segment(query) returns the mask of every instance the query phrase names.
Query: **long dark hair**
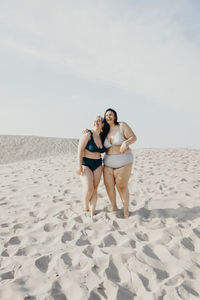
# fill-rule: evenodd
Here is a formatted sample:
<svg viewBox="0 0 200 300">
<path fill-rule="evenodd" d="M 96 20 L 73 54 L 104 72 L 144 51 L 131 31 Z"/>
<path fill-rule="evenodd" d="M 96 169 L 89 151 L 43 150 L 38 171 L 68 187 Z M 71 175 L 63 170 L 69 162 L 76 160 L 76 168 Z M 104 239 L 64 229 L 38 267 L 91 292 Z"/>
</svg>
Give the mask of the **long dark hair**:
<svg viewBox="0 0 200 300">
<path fill-rule="evenodd" d="M 103 143 L 110 129 L 110 127 L 106 120 L 106 113 L 109 111 L 113 112 L 115 120 L 114 119 L 114 124 L 118 125 L 119 124 L 118 119 L 117 113 L 114 109 L 110 108 L 106 109 L 106 110 L 104 114 L 104 121 L 103 119 L 104 125 L 102 129 L 102 134 L 101 132 L 100 136 L 102 140 L 102 144 Z"/>
</svg>

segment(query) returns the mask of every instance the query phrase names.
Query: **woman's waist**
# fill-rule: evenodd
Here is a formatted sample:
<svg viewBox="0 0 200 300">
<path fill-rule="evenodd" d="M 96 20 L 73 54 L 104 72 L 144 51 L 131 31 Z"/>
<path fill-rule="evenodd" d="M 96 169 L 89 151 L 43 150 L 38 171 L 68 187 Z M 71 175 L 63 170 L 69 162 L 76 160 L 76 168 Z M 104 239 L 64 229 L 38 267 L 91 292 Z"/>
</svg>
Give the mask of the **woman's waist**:
<svg viewBox="0 0 200 300">
<path fill-rule="evenodd" d="M 101 154 L 98 152 L 91 152 L 87 150 L 85 150 L 83 154 L 83 157 L 94 159 L 100 159 L 101 158 Z"/>
<path fill-rule="evenodd" d="M 113 155 L 111 154 L 115 155 L 122 154 L 122 151 L 121 153 L 120 150 L 121 145 L 114 145 L 116 146 L 111 146 L 111 147 L 107 149 L 106 154 L 109 155 Z M 129 148 L 127 149 L 123 152 L 124 153 L 132 153 L 131 149 Z"/>
</svg>

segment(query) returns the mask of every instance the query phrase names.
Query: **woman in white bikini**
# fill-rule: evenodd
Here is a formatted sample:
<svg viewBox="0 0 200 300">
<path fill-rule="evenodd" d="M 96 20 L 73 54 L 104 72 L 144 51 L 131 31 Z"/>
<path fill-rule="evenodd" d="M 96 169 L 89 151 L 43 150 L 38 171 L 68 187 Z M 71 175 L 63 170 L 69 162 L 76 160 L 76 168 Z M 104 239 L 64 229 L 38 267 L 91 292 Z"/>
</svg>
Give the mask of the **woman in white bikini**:
<svg viewBox="0 0 200 300">
<path fill-rule="evenodd" d="M 104 122 L 103 133 L 105 138 L 104 142 L 104 146 L 107 150 L 103 160 L 104 164 L 103 172 L 104 178 L 104 182 L 112 207 L 113 211 L 117 210 L 115 184 L 116 186 L 122 201 L 124 210 L 124 217 L 128 219 L 129 213 L 129 196 L 128 183 L 131 173 L 132 166 L 133 160 L 133 155 L 129 146 L 136 141 L 136 137 L 134 133 L 130 127 L 124 122 L 117 122 L 117 114 L 115 110 L 110 108 L 106 110 L 104 117 Z"/>
</svg>

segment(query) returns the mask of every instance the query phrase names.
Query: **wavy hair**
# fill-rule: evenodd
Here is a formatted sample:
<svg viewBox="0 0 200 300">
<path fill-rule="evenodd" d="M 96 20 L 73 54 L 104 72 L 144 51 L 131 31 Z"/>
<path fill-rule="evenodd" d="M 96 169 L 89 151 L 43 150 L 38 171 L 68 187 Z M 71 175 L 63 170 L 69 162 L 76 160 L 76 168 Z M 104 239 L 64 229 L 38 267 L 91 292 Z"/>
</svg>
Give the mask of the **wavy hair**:
<svg viewBox="0 0 200 300">
<path fill-rule="evenodd" d="M 102 130 L 102 134 L 101 132 L 100 136 L 102 140 L 102 144 L 103 143 L 110 129 L 110 125 L 107 123 L 106 118 L 106 113 L 109 111 L 113 112 L 115 120 L 114 119 L 114 124 L 118 125 L 119 124 L 118 119 L 117 113 L 114 109 L 110 108 L 106 109 L 106 110 L 104 114 L 104 118 L 103 121 L 104 125 Z"/>
</svg>

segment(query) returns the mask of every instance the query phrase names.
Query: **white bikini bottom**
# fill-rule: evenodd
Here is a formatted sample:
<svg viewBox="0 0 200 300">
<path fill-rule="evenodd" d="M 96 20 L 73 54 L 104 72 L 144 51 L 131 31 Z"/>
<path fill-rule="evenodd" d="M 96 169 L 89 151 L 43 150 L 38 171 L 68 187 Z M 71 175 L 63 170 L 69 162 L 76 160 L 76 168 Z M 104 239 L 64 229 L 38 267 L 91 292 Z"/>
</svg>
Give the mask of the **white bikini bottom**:
<svg viewBox="0 0 200 300">
<path fill-rule="evenodd" d="M 106 155 L 105 153 L 103 160 L 104 165 L 113 168 L 119 168 L 126 165 L 127 164 L 131 163 L 133 160 L 133 154 L 131 153 L 121 153 L 123 154 L 112 155 L 114 154 Z"/>
</svg>

